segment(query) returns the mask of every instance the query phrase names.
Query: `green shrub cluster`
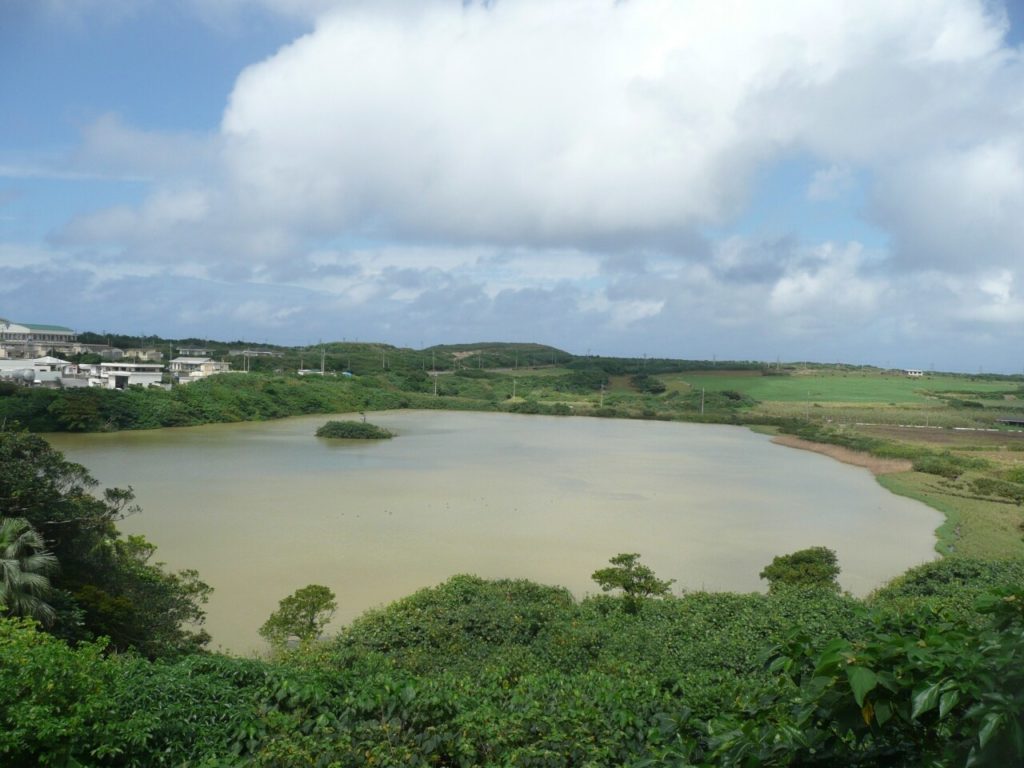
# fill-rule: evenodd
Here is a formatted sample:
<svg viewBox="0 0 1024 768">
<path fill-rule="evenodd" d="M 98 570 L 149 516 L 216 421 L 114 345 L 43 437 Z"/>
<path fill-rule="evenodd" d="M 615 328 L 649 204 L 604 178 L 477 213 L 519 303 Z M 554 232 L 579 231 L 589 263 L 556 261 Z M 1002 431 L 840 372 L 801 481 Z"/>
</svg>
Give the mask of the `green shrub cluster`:
<svg viewBox="0 0 1024 768">
<path fill-rule="evenodd" d="M 979 477 L 971 480 L 970 487 L 976 493 L 983 496 L 991 496 L 1007 500 L 1018 505 L 1024 504 L 1024 484 L 991 477 Z"/>
<path fill-rule="evenodd" d="M 0 397 L 0 419 L 18 423 L 33 432 L 86 431 L 107 431 L 271 419 L 312 413 L 337 412 L 383 407 L 398 407 L 399 398 L 390 398 L 391 393 L 360 382 L 331 379 L 302 379 L 276 376 L 224 374 L 169 390 L 133 388 L 123 391 L 92 388 L 63 390 L 23 389 L 8 397 Z"/>
<path fill-rule="evenodd" d="M 660 380 L 646 373 L 641 373 L 631 377 L 631 384 L 637 391 L 648 394 L 660 394 L 666 391 L 666 385 Z"/>
<path fill-rule="evenodd" d="M 152 559 L 157 548 L 141 536 L 122 536 L 114 524 L 125 515 L 137 510 L 130 490 L 114 489 L 97 492 L 97 483 L 83 466 L 68 461 L 40 436 L 0 429 L 0 520 L 18 519 L 39 534 L 58 566 L 48 574 L 48 585 L 33 590 L 51 609 L 48 630 L 75 643 L 105 635 L 112 650 L 136 652 L 150 657 L 170 657 L 192 652 L 206 643 L 209 637 L 201 628 L 204 618 L 203 607 L 211 590 L 193 569 L 170 573 Z M 18 558 L 3 545 L 0 549 L 0 596 L 20 582 Z M 19 609 L 14 600 L 10 606 L 0 606 L 0 616 Z"/>
<path fill-rule="evenodd" d="M 949 453 L 944 455 L 935 455 L 923 456 L 915 459 L 912 466 L 915 471 L 936 475 L 955 481 L 965 470 L 963 461 Z"/>
<path fill-rule="evenodd" d="M 603 595 L 577 602 L 563 589 L 519 581 L 489 581 L 462 575 L 363 616 L 334 640 L 283 655 L 274 663 L 205 654 L 163 663 L 103 653 L 102 643 L 69 646 L 19 620 L 0 620 L 0 761 L 9 765 L 202 766 L 543 765 L 833 766 L 1016 765 L 1024 756 L 1019 739 L 1024 732 L 1024 593 L 1019 592 L 1022 563 L 986 564 L 967 560 L 921 567 L 864 603 L 829 589 L 781 590 L 775 595 L 696 594 L 642 601 L 638 612 L 626 612 L 622 599 Z M 970 604 L 933 602 L 967 584 L 977 584 Z M 985 594 L 1011 583 L 1019 591 Z"/>
<path fill-rule="evenodd" d="M 333 420 L 327 422 L 316 430 L 316 437 L 338 439 L 389 439 L 395 435 L 388 430 L 370 423 L 355 421 L 341 421 Z"/>
</svg>

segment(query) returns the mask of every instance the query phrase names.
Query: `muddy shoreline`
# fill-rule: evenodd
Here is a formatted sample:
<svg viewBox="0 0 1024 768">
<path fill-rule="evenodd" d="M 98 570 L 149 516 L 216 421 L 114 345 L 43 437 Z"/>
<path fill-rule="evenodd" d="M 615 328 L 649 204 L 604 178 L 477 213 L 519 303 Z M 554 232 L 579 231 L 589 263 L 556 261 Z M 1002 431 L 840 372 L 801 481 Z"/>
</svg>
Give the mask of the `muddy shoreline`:
<svg viewBox="0 0 1024 768">
<path fill-rule="evenodd" d="M 910 471 L 912 467 L 912 461 L 905 459 L 886 459 L 875 457 L 867 453 L 856 451 L 840 446 L 814 442 L 790 435 L 778 435 L 772 438 L 773 443 L 788 447 L 820 453 L 844 463 L 865 468 L 876 475 Z"/>
</svg>

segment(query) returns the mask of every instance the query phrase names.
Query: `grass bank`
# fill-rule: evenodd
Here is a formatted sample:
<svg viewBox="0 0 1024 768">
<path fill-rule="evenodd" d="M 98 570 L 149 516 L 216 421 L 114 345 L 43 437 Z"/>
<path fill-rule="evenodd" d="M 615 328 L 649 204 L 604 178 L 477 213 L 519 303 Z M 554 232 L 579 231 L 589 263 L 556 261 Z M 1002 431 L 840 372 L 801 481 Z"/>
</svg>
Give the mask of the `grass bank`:
<svg viewBox="0 0 1024 768">
<path fill-rule="evenodd" d="M 1024 514 L 1019 506 L 1009 502 L 990 499 L 971 494 L 966 485 L 959 485 L 927 473 L 908 472 L 878 476 L 879 483 L 891 492 L 921 501 L 945 515 L 946 521 L 936 532 L 938 540 L 935 548 L 944 555 L 958 555 L 999 558 L 1024 557 L 1024 543 L 1021 526 L 1024 521 Z"/>
</svg>

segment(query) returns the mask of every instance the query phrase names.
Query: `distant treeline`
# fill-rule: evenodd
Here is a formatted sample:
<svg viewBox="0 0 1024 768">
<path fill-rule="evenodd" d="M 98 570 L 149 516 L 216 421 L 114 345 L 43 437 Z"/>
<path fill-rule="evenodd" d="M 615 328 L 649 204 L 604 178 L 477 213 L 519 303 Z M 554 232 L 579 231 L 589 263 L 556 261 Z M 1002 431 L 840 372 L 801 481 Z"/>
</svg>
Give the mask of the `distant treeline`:
<svg viewBox="0 0 1024 768">
<path fill-rule="evenodd" d="M 266 420 L 306 414 L 406 408 L 466 408 L 466 404 L 447 398 L 432 398 L 382 389 L 375 380 L 367 381 L 312 377 L 303 379 L 292 377 L 225 374 L 168 390 L 135 388 L 119 391 L 91 388 L 81 388 L 62 390 L 0 386 L 0 421 L 21 426 L 33 432 L 86 432 L 128 430 L 216 423 Z"/>
<path fill-rule="evenodd" d="M 648 375 L 714 370 L 731 371 L 763 370 L 768 367 L 765 362 L 749 361 L 687 360 L 663 358 L 629 358 L 589 356 L 574 358 L 568 366 L 573 369 L 593 369 L 600 370 L 610 375 L 620 375 L 644 373 Z"/>
</svg>

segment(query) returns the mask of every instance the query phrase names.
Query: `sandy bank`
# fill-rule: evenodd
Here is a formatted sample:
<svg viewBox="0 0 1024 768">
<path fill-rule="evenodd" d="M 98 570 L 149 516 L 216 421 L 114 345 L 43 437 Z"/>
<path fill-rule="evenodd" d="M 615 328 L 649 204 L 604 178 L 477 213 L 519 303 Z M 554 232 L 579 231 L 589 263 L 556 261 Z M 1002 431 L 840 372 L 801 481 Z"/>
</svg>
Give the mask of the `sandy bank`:
<svg viewBox="0 0 1024 768">
<path fill-rule="evenodd" d="M 821 453 L 844 463 L 866 468 L 875 475 L 908 471 L 912 470 L 912 461 L 904 459 L 884 459 L 875 457 L 867 453 L 856 451 L 840 446 L 809 441 L 790 435 L 778 435 L 771 439 L 773 443 L 789 447 Z"/>
</svg>

